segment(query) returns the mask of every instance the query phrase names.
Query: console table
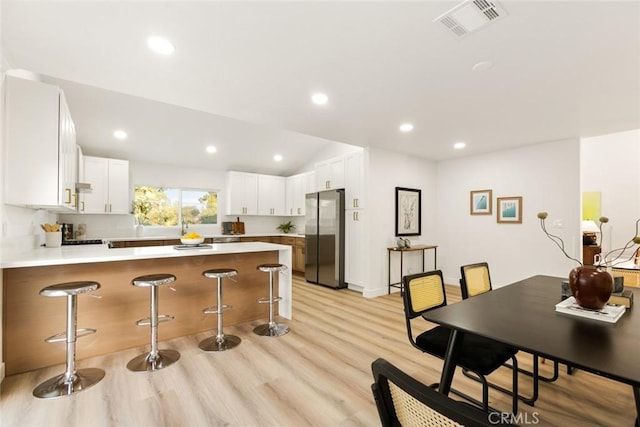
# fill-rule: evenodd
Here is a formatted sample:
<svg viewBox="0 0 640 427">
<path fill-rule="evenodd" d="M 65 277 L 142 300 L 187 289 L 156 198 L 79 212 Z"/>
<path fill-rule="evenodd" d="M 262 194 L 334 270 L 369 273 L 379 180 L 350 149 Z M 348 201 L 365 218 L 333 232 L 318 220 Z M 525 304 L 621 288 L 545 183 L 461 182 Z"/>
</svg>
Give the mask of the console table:
<svg viewBox="0 0 640 427">
<path fill-rule="evenodd" d="M 433 250 L 434 269 L 437 269 L 437 245 L 416 245 L 408 248 L 403 248 L 393 247 L 387 248 L 388 252 L 388 294 L 390 294 L 392 287 L 399 287 L 402 294 L 403 288 L 402 280 L 403 274 L 403 256 L 405 252 L 422 251 L 422 270 L 424 273 L 425 265 L 425 251 L 429 250 Z M 394 252 L 400 254 L 400 281 L 392 283 L 391 274 L 391 259 Z"/>
</svg>

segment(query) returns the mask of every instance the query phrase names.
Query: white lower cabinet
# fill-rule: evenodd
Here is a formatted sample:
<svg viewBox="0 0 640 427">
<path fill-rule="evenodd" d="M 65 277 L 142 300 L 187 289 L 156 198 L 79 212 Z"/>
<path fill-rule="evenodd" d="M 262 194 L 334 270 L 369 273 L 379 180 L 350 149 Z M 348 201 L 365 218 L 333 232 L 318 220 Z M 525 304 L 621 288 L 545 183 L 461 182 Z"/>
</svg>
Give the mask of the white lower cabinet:
<svg viewBox="0 0 640 427">
<path fill-rule="evenodd" d="M 366 257 L 367 253 L 366 236 L 366 214 L 365 210 L 345 210 L 345 281 L 350 284 L 364 287 L 366 279 Z"/>
</svg>

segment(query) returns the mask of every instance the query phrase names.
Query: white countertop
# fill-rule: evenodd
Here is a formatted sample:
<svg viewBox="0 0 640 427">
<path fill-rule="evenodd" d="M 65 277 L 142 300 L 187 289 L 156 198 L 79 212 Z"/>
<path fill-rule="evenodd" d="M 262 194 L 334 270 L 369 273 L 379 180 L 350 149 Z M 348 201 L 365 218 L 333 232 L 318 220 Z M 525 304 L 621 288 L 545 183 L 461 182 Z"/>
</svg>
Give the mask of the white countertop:
<svg viewBox="0 0 640 427">
<path fill-rule="evenodd" d="M 276 251 L 291 251 L 291 246 L 259 242 L 243 242 L 241 243 L 233 243 L 211 244 L 212 248 L 203 248 L 183 250 L 178 250 L 171 246 L 159 246 L 128 248 L 117 248 L 109 249 L 107 244 L 95 245 L 65 246 L 58 248 L 47 248 L 43 247 L 21 252 L 3 252 L 1 267 L 6 268 L 32 267 L 56 265 L 102 262 L 125 261 L 130 260 L 208 255 Z"/>
<path fill-rule="evenodd" d="M 290 237 L 306 238 L 304 234 L 284 233 L 260 233 L 238 234 L 211 234 L 199 233 L 202 237 L 207 238 L 246 237 L 265 237 L 269 236 Z M 179 239 L 180 235 L 173 235 L 169 236 L 163 235 L 158 235 L 156 236 L 153 235 L 149 236 L 139 236 L 104 238 L 101 240 L 114 242 L 121 241 L 137 241 L 160 240 L 166 240 Z"/>
</svg>

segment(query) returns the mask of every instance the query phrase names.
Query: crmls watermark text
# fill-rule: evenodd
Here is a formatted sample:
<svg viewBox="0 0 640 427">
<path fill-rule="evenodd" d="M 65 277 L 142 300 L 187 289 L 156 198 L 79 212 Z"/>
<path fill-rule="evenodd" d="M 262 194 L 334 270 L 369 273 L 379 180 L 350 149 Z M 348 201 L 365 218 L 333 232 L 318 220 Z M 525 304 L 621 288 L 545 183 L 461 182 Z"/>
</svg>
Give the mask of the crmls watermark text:
<svg viewBox="0 0 640 427">
<path fill-rule="evenodd" d="M 526 412 L 521 412 L 514 414 L 507 412 L 493 412 L 488 415 L 488 421 L 492 424 L 496 425 L 501 424 L 533 425 L 537 425 L 540 421 L 538 412 L 534 412 L 530 413 Z"/>
</svg>

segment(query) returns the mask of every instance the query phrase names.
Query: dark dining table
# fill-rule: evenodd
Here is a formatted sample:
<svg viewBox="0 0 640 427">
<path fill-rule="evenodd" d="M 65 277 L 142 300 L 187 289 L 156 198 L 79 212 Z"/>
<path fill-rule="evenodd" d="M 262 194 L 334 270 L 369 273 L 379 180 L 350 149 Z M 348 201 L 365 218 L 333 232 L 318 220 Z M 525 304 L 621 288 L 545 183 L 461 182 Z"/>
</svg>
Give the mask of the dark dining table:
<svg viewBox="0 0 640 427">
<path fill-rule="evenodd" d="M 441 376 L 439 392 L 448 395 L 454 374 L 461 341 L 465 333 L 471 333 L 493 339 L 513 346 L 519 349 L 558 361 L 583 370 L 630 385 L 633 390 L 637 415 L 640 411 L 640 308 L 632 307 L 614 324 L 555 312 L 555 304 L 561 301 L 561 282 L 567 278 L 537 275 L 451 305 L 429 311 L 423 315 L 426 320 L 450 327 L 452 331 Z M 640 288 L 633 293 L 640 293 Z"/>
</svg>

